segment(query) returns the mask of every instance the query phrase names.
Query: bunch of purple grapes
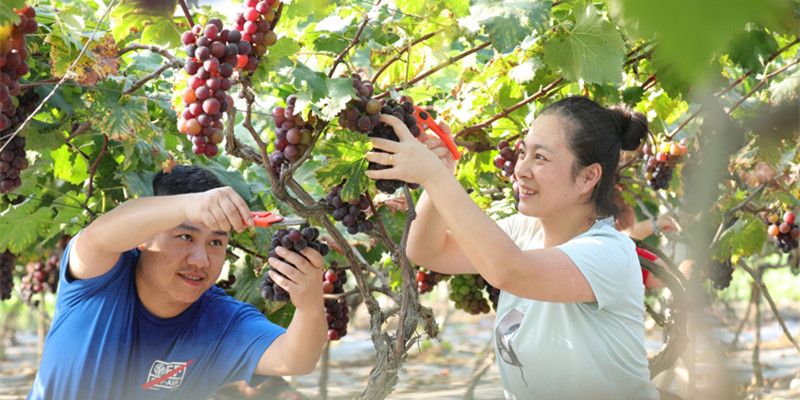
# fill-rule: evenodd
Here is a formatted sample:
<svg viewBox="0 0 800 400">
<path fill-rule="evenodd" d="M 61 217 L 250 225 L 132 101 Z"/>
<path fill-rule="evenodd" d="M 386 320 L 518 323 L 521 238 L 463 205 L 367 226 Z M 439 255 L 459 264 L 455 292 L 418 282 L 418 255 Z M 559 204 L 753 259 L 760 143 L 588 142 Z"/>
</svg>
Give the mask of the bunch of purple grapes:
<svg viewBox="0 0 800 400">
<path fill-rule="evenodd" d="M 402 96 L 397 100 L 391 99 L 386 101 L 386 104 L 380 109 L 380 113 L 394 116 L 404 122 L 414 137 L 419 137 L 421 132 L 416 119 L 413 115 L 415 111 L 413 103 L 406 96 Z M 399 142 L 399 139 L 391 126 L 384 123 L 380 122 L 367 135 L 372 138 L 381 138 Z M 384 193 L 391 194 L 406 183 L 399 180 L 388 180 L 378 179 L 375 183 L 377 189 Z M 368 170 L 380 170 L 388 168 L 391 166 L 368 162 Z M 413 183 L 409 183 L 409 188 L 416 189 L 420 185 Z M 376 152 L 384 152 L 381 150 L 375 149 Z"/>
<path fill-rule="evenodd" d="M 356 98 L 347 103 L 345 110 L 338 115 L 340 127 L 356 132 L 367 134 L 375 128 L 380 121 L 380 114 L 383 104 L 378 99 L 371 99 L 374 92 L 374 88 L 371 82 L 367 80 L 362 80 L 358 74 L 352 74 L 353 86 L 357 90 Z"/>
<path fill-rule="evenodd" d="M 0 194 L 10 192 L 21 186 L 22 182 L 20 173 L 27 168 L 29 164 L 25 154 L 26 138 L 18 135 L 12 138 L 11 136 L 17 127 L 36 107 L 40 99 L 38 94 L 31 90 L 29 90 L 19 97 L 19 102 L 17 107 L 15 107 L 15 113 L 10 119 L 11 125 L 6 130 L 0 130 L 0 172 Z"/>
<path fill-rule="evenodd" d="M 38 23 L 35 18 L 37 14 L 32 6 L 26 6 L 21 10 L 14 10 L 21 21 L 12 26 L 9 37 L 0 39 L 0 132 L 17 125 L 11 120 L 18 114 L 12 97 L 19 95 L 20 89 L 19 79 L 27 74 L 30 68 L 26 60 L 28 56 L 25 34 L 34 34 L 38 29 Z"/>
<path fill-rule="evenodd" d="M 183 104 L 183 109 L 178 120 L 178 131 L 185 133 L 193 145 L 192 150 L 194 154 L 203 154 L 208 157 L 215 157 L 218 153 L 218 146 L 224 139 L 222 117 L 233 105 L 233 99 L 226 93 L 232 86 L 230 78 L 238 61 L 237 56 L 249 51 L 250 43 L 242 40 L 240 31 L 223 29 L 222 21 L 218 18 L 210 18 L 205 27 L 198 24 L 194 25 L 191 30 L 183 32 L 181 39 L 186 47 L 187 59 L 184 66 L 184 71 L 188 75 L 187 86 L 180 94 Z"/>
<path fill-rule="evenodd" d="M 319 230 L 314 227 L 306 227 L 301 230 L 293 228 L 278 230 L 272 237 L 269 257 L 273 257 L 285 262 L 285 260 L 276 253 L 276 247 L 281 246 L 292 251 L 299 253 L 306 248 L 309 247 L 319 252 L 323 257 L 328 254 L 329 250 L 328 246 L 324 243 L 317 240 L 319 236 Z M 260 285 L 260 291 L 263 297 L 270 301 L 285 302 L 290 300 L 289 292 L 287 292 L 273 281 L 269 274 L 265 272 L 263 281 Z M 280 272 L 274 269 L 270 265 L 270 269 L 280 274 Z"/>
<path fill-rule="evenodd" d="M 493 160 L 494 166 L 502 171 L 503 176 L 507 178 L 511 177 L 514 173 L 515 166 L 518 156 L 519 147 L 521 142 L 517 141 L 514 148 L 512 148 L 507 140 L 501 140 L 497 146 L 499 153 Z"/>
<path fill-rule="evenodd" d="M 13 287 L 13 275 L 17 256 L 7 250 L 0 253 L 0 301 L 10 299 Z"/>
<path fill-rule="evenodd" d="M 40 261 L 31 262 L 26 265 L 26 275 L 21 278 L 21 291 L 23 299 L 26 303 L 31 303 L 33 295 L 47 291 L 53 293 L 56 291 L 58 282 L 58 270 L 59 260 L 58 256 L 53 255 L 44 262 Z"/>
<path fill-rule="evenodd" d="M 722 290 L 729 287 L 734 269 L 729 259 L 719 263 L 717 260 L 711 260 L 709 274 L 709 279 L 712 283 L 712 287 L 717 290 Z"/>
<path fill-rule="evenodd" d="M 421 295 L 426 293 L 432 291 L 436 284 L 437 284 L 443 279 L 448 277 L 450 275 L 438 273 L 438 272 L 427 270 L 418 270 L 416 276 L 416 281 L 418 289 L 418 293 Z"/>
<path fill-rule="evenodd" d="M 277 40 L 277 36 L 273 29 L 276 22 L 277 14 L 276 9 L 280 6 L 281 2 L 277 0 L 244 0 L 244 11 L 236 13 L 234 19 L 235 25 L 235 30 L 240 31 L 242 40 L 250 44 L 249 51 L 243 52 L 240 51 L 239 62 L 237 66 L 247 71 L 252 72 L 256 70 L 258 66 L 258 59 L 266 53 L 268 47 L 274 45 Z"/>
<path fill-rule="evenodd" d="M 306 150 L 312 141 L 314 125 L 316 122 L 316 118 L 309 114 L 308 121 L 304 119 L 300 112 L 295 111 L 297 96 L 293 94 L 286 98 L 286 107 L 277 106 L 272 111 L 272 115 L 275 128 L 276 137 L 274 141 L 275 150 L 270 154 L 269 161 L 272 168 L 276 175 L 279 175 L 282 167 L 299 159 Z"/>
<path fill-rule="evenodd" d="M 335 208 L 333 215 L 334 220 L 342 222 L 347 229 L 348 233 L 353 235 L 359 232 L 368 232 L 372 230 L 374 226 L 373 222 L 367 219 L 365 210 L 369 209 L 369 200 L 366 195 L 362 194 L 359 197 L 348 202 L 343 201 L 340 195 L 341 194 L 342 184 L 333 187 L 331 191 L 326 196 L 326 201 Z"/>
<path fill-rule="evenodd" d="M 328 340 L 339 340 L 347 334 L 347 325 L 349 321 L 349 308 L 346 303 L 345 299 L 329 297 L 324 299 L 325 314 L 328 325 Z M 333 262 L 329 270 L 324 273 L 322 285 L 323 293 L 335 295 L 344 293 L 344 285 L 347 280 L 346 269 L 336 269 L 336 262 Z"/>
</svg>

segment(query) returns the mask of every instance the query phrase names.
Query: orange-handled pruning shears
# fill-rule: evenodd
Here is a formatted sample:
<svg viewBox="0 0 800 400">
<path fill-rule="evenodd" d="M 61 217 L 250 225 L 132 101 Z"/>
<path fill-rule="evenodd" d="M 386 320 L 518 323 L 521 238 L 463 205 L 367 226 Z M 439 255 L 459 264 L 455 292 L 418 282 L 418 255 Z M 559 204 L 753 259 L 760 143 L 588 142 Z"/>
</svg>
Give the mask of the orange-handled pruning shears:
<svg viewBox="0 0 800 400">
<path fill-rule="evenodd" d="M 436 122 L 431 118 L 430 114 L 416 106 L 414 106 L 414 112 L 413 116 L 416 118 L 419 127 L 421 131 L 424 131 L 426 127 L 434 131 L 445 144 L 452 154 L 455 161 L 459 159 L 460 155 L 454 142 L 450 137 L 450 136 L 444 133 Z"/>
<path fill-rule="evenodd" d="M 308 223 L 308 220 L 296 218 L 286 218 L 280 215 L 265 211 L 258 211 L 256 212 L 252 212 L 252 216 L 254 220 L 254 226 L 265 228 L 271 227 L 273 225 L 303 225 Z"/>
</svg>

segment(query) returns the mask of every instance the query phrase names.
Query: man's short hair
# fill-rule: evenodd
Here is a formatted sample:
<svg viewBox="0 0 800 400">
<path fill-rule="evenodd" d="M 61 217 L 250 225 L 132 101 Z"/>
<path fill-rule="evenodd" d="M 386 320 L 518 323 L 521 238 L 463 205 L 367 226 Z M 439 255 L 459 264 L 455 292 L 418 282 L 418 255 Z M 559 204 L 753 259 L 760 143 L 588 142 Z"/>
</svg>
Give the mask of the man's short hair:
<svg viewBox="0 0 800 400">
<path fill-rule="evenodd" d="M 172 167 L 170 172 L 159 171 L 153 181 L 153 190 L 155 196 L 163 196 L 202 192 L 213 189 L 225 186 L 219 178 L 212 172 L 202 167 L 191 165 L 179 165 Z"/>
</svg>

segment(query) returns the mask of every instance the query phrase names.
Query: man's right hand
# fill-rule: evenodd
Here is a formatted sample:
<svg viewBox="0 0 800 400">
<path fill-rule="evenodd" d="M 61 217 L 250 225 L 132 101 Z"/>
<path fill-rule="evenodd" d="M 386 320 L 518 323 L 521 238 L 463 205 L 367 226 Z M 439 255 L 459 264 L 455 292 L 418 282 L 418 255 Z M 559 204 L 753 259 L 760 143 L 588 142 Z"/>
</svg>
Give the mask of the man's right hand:
<svg viewBox="0 0 800 400">
<path fill-rule="evenodd" d="M 254 223 L 250 209 L 242 198 L 230 187 L 222 187 L 204 192 L 185 195 L 187 198 L 181 203 L 187 220 L 194 222 L 202 222 L 213 230 L 227 231 L 232 228 L 239 233 Z"/>
</svg>

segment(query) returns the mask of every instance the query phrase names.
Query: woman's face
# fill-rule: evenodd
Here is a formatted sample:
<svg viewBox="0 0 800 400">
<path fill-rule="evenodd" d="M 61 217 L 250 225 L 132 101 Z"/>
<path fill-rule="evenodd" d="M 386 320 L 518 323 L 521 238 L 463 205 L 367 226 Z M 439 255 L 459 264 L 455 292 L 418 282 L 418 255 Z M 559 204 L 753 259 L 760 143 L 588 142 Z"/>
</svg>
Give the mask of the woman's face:
<svg viewBox="0 0 800 400">
<path fill-rule="evenodd" d="M 568 147 L 567 134 L 570 124 L 557 114 L 547 114 L 537 118 L 520 146 L 519 156 L 515 168 L 515 172 L 519 187 L 519 212 L 525 215 L 541 218 L 556 216 L 561 212 L 570 212 L 569 209 L 585 202 L 579 198 L 581 189 L 573 178 L 572 171 L 575 156 Z"/>
</svg>

